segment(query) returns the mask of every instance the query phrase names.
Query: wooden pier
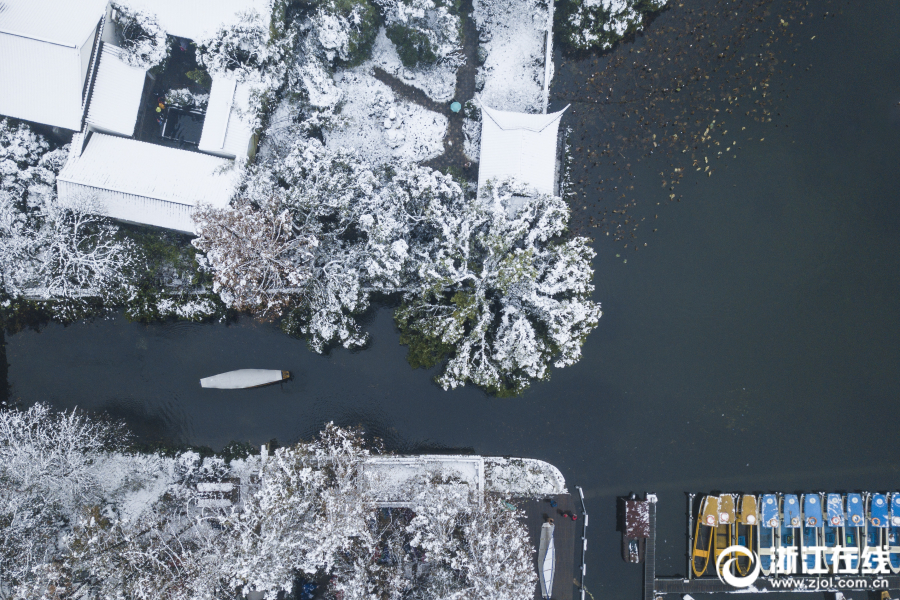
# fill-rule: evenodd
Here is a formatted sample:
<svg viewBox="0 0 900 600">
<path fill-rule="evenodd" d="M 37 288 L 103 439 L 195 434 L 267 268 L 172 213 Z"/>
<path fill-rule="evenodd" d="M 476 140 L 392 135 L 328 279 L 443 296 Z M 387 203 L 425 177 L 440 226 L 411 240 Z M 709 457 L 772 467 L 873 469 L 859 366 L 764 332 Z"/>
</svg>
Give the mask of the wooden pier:
<svg viewBox="0 0 900 600">
<path fill-rule="evenodd" d="M 580 540 L 582 529 L 580 506 L 576 507 L 574 500 L 570 494 L 561 494 L 537 500 L 531 499 L 514 499 L 513 503 L 525 511 L 525 522 L 528 529 L 531 544 L 535 548 L 539 547 L 541 527 L 548 518 L 553 518 L 555 526 L 554 537 L 556 552 L 556 564 L 552 592 L 552 600 L 572 600 L 575 577 L 575 560 L 576 540 Z M 533 599 L 541 600 L 540 585 L 535 585 Z M 565 513 L 578 514 L 578 520 L 574 521 L 562 515 Z M 537 558 L 537 551 L 533 560 L 535 572 L 539 573 Z M 557 507 L 551 507 L 550 499 L 557 501 Z"/>
</svg>

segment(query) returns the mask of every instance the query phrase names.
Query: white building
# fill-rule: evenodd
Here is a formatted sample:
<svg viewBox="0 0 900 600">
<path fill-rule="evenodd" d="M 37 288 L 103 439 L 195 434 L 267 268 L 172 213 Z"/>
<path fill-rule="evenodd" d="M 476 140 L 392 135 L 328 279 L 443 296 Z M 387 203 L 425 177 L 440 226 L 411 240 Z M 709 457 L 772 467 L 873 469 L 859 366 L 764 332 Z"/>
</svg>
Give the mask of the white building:
<svg viewBox="0 0 900 600">
<path fill-rule="evenodd" d="M 250 88 L 222 75 L 214 77 L 197 152 L 133 140 L 145 90 L 151 84 L 144 70 L 127 65 L 117 44 L 108 0 L 0 0 L 0 114 L 76 131 L 68 161 L 58 177 L 58 192 L 61 203 L 83 193 L 95 197 L 107 216 L 120 220 L 193 233 L 192 212 L 198 203 L 227 207 L 239 180 L 239 165 L 255 151 L 256 135 L 244 116 L 249 104 Z M 239 22 L 247 11 L 255 11 L 268 18 L 268 0 L 122 0 L 126 4 L 153 14 L 170 36 L 197 40 L 214 33 L 221 25 Z"/>
<path fill-rule="evenodd" d="M 560 119 L 568 106 L 559 112 L 547 114 L 530 114 L 510 112 L 492 109 L 482 104 L 482 125 L 478 185 L 479 195 L 487 182 L 492 180 L 501 181 L 511 177 L 540 194 L 554 195 L 556 191 L 557 170 L 557 138 Z"/>
</svg>

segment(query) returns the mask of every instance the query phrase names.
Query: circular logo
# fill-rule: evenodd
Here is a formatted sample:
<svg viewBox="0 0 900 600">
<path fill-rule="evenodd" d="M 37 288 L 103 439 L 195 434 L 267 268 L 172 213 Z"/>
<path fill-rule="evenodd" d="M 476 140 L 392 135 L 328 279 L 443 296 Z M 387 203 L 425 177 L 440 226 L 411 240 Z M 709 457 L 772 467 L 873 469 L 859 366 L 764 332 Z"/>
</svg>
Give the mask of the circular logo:
<svg viewBox="0 0 900 600">
<path fill-rule="evenodd" d="M 880 525 L 880 519 L 877 517 L 872 517 L 871 522 L 872 520 L 872 524 L 877 526 Z"/>
<path fill-rule="evenodd" d="M 876 500 L 876 504 L 877 506 L 881 506 L 884 505 L 884 499 L 882 498 L 877 498 Z"/>
<path fill-rule="evenodd" d="M 753 515 L 748 515 L 746 518 L 746 522 L 749 524 L 755 524 L 756 522 L 756 517 Z M 899 520 L 900 522 L 900 518 L 896 518 Z"/>
<path fill-rule="evenodd" d="M 712 515 L 707 515 L 706 520 L 707 525 L 711 526 L 715 524 L 715 517 Z"/>
<path fill-rule="evenodd" d="M 733 545 L 724 549 L 716 560 L 716 569 L 719 580 L 737 588 L 746 588 L 752 585 L 758 577 L 761 569 L 760 561 L 756 553 L 741 545 Z M 737 560 L 736 555 L 740 555 L 751 559 L 753 566 L 752 572 L 745 576 L 736 576 L 731 573 L 731 566 Z M 725 560 L 724 565 L 721 563 Z"/>
<path fill-rule="evenodd" d="M 726 524 L 730 522 L 730 517 L 728 513 L 723 512 L 719 514 L 719 518 L 721 523 L 726 523 Z"/>
<path fill-rule="evenodd" d="M 807 520 L 807 526 L 814 527 L 817 523 L 817 519 L 814 517 L 809 517 Z"/>
<path fill-rule="evenodd" d="M 768 504 L 772 504 L 774 503 L 774 499 L 772 498 L 767 498 L 766 503 Z"/>
<path fill-rule="evenodd" d="M 812 504 L 816 504 L 816 499 L 815 497 L 811 497 L 810 499 L 809 497 L 809 503 Z"/>
<path fill-rule="evenodd" d="M 896 526 L 900 526 L 900 517 L 896 516 L 895 516 L 893 517 L 892 518 L 892 523 Z"/>
<path fill-rule="evenodd" d="M 791 525 L 796 526 L 794 527 L 799 526 L 800 522 L 800 521 L 799 517 L 792 517 L 791 521 Z"/>
<path fill-rule="evenodd" d="M 773 528 L 777 527 L 778 523 L 778 519 L 774 517 L 769 521 L 769 527 Z"/>
<path fill-rule="evenodd" d="M 851 519 L 853 522 L 854 523 L 859 524 L 861 520 L 861 517 L 858 515 L 852 515 Z"/>
<path fill-rule="evenodd" d="M 855 504 L 859 502 L 859 498 L 857 497 L 853 497 L 851 501 Z"/>
<path fill-rule="evenodd" d="M 834 526 L 840 525 L 841 521 L 840 517 L 836 516 L 831 517 L 831 521 L 832 525 L 836 525 Z"/>
</svg>

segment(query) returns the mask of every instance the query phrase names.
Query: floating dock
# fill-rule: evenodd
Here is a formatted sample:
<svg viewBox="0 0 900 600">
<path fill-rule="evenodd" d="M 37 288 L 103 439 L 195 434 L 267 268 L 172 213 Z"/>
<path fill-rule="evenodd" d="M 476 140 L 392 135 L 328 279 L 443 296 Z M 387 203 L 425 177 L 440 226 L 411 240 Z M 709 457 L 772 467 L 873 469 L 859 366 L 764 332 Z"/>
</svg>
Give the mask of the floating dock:
<svg viewBox="0 0 900 600">
<path fill-rule="evenodd" d="M 581 506 L 577 507 L 570 494 L 558 494 L 537 500 L 529 498 L 516 498 L 511 501 L 523 510 L 531 544 L 535 549 L 540 547 L 542 525 L 550 518 L 554 519 L 554 536 L 556 551 L 552 598 L 556 600 L 571 600 L 575 579 L 575 559 L 576 539 L 581 537 L 583 528 Z M 538 563 L 538 553 L 535 551 L 534 560 L 535 573 L 540 573 L 543 566 Z M 533 600 L 541 600 L 540 585 L 536 583 Z M 574 521 L 564 514 L 576 514 L 579 518 Z M 556 502 L 557 506 L 551 507 L 551 500 Z"/>
<path fill-rule="evenodd" d="M 649 534 L 646 540 L 643 587 L 643 600 L 663 599 L 667 594 L 688 595 L 711 593 L 738 593 L 805 592 L 836 592 L 865 591 L 880 597 L 881 593 L 900 590 L 900 574 L 890 573 L 870 575 L 860 573 L 817 575 L 797 573 L 793 574 L 759 575 L 749 587 L 737 588 L 723 581 L 716 575 L 697 578 L 692 576 L 691 563 L 691 550 L 693 546 L 694 507 L 698 494 L 688 494 L 686 577 L 671 576 L 659 577 L 656 572 L 655 551 L 657 528 L 656 501 L 649 504 Z"/>
</svg>

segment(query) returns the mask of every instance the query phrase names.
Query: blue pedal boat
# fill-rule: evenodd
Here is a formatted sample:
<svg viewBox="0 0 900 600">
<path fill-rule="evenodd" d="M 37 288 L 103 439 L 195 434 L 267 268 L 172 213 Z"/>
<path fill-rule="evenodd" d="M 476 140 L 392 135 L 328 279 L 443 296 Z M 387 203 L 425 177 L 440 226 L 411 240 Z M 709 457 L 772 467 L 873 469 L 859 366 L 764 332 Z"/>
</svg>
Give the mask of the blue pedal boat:
<svg viewBox="0 0 900 600">
<path fill-rule="evenodd" d="M 885 549 L 886 532 L 889 525 L 889 508 L 886 495 L 876 493 L 868 497 L 867 508 L 868 518 L 866 521 L 865 550 L 881 551 Z M 869 567 L 877 567 L 877 560 L 871 559 L 869 563 Z"/>
<path fill-rule="evenodd" d="M 862 553 L 865 521 L 864 512 L 864 502 L 861 494 L 857 493 L 851 493 L 846 495 L 845 500 L 845 506 L 846 524 L 844 528 L 843 536 L 844 546 L 850 548 L 856 548 L 858 552 L 858 556 L 851 561 L 850 569 L 857 570 Z"/>
<path fill-rule="evenodd" d="M 805 563 L 808 573 L 817 568 L 822 569 L 822 564 L 817 564 L 816 551 L 823 546 L 823 524 L 822 499 L 819 493 L 803 495 L 803 520 L 800 556 Z"/>
<path fill-rule="evenodd" d="M 774 563 L 781 519 L 778 507 L 778 500 L 775 494 L 763 494 L 760 501 L 760 511 L 761 519 L 757 541 L 757 552 L 760 562 L 761 570 L 764 575 L 770 575 Z"/>
<path fill-rule="evenodd" d="M 801 507 L 799 499 L 796 494 L 784 494 L 781 499 L 782 524 L 780 530 L 780 538 L 778 541 L 778 548 L 796 547 L 800 536 L 800 529 L 802 525 L 801 514 Z M 777 564 L 778 572 L 787 574 L 788 570 L 788 564 Z"/>
<path fill-rule="evenodd" d="M 824 557 L 826 565 L 833 574 L 835 570 L 833 563 L 833 548 L 842 541 L 842 529 L 845 523 L 845 519 L 843 505 L 843 500 L 840 494 L 830 493 L 826 497 L 826 516 L 823 528 L 825 552 Z"/>
<path fill-rule="evenodd" d="M 888 530 L 888 548 L 891 572 L 896 573 L 900 573 L 900 492 L 891 492 L 891 506 L 890 526 Z"/>
</svg>

